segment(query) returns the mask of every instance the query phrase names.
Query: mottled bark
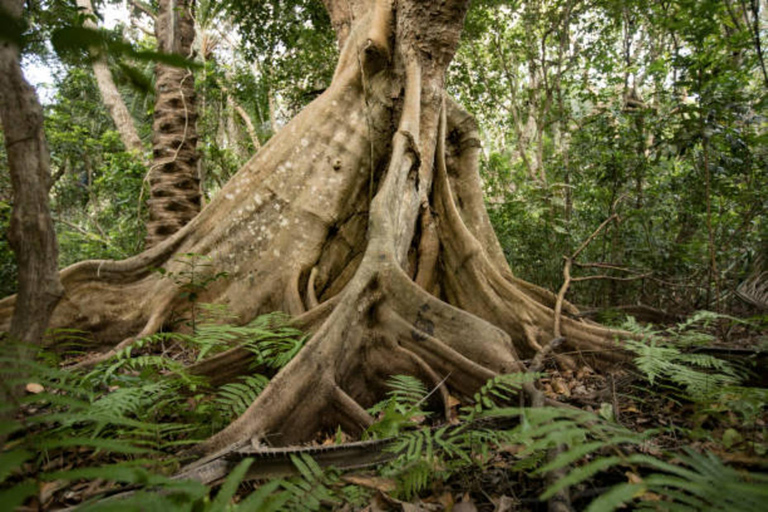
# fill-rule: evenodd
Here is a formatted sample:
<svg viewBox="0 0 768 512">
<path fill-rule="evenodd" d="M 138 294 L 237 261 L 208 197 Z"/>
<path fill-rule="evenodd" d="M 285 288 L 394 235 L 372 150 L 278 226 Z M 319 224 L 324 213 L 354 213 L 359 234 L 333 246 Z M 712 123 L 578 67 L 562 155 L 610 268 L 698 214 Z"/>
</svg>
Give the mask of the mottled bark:
<svg viewBox="0 0 768 512">
<path fill-rule="evenodd" d="M 52 312 L 63 292 L 58 273 L 58 246 L 48 203 L 48 193 L 51 183 L 49 153 L 44 133 L 42 109 L 34 90 L 26 81 L 21 71 L 19 48 L 11 42 L 3 41 L 0 45 L 0 114 L 13 190 L 13 208 L 9 233 L 10 244 L 17 257 L 19 290 L 10 327 L 11 338 L 29 344 L 40 344 Z M 24 3 L 20 0 L 1 0 L 0 6 L 6 12 L 17 18 L 21 17 Z"/>
<path fill-rule="evenodd" d="M 232 179 L 199 215 L 170 238 L 134 258 L 122 261 L 90 261 L 74 265 L 61 273 L 68 293 L 56 311 L 56 324 L 87 330 L 112 352 L 167 325 L 173 313 L 187 306 L 179 288 L 150 269 L 161 266 L 174 273 L 183 269 L 178 254 L 193 253 L 209 256 L 212 272 L 227 271 L 228 278 L 214 281 L 197 300 L 225 305 L 244 323 L 265 312 L 281 310 L 295 316 L 295 324 L 313 334 L 303 349 L 270 383 L 243 416 L 195 450 L 207 460 L 267 436 L 273 444 L 309 440 L 318 429 L 340 425 L 350 433 L 360 432 L 373 420 L 364 409 L 383 397 L 390 374 L 410 374 L 437 388 L 445 403 L 449 393 L 470 396 L 488 379 L 500 373 L 525 371 L 523 360 L 539 352 L 555 335 L 555 295 L 512 276 L 485 210 L 478 168 L 479 138 L 474 119 L 444 93 L 444 76 L 458 43 L 468 1 L 460 0 L 436 2 L 377 0 L 326 0 L 343 49 L 331 86 L 275 136 Z M 563 302 L 559 329 L 565 341 L 561 346 L 576 358 L 605 363 L 625 358 L 614 340 L 618 333 L 579 319 L 573 306 Z M 249 351 L 236 347 L 193 368 L 193 373 L 229 378 L 248 369 Z M 13 297 L 0 301 L 0 326 L 14 305 Z"/>
<path fill-rule="evenodd" d="M 145 164 L 147 163 L 144 155 L 145 149 L 136 129 L 134 121 L 123 100 L 114 81 L 105 56 L 101 55 L 94 55 L 92 66 L 102 100 L 108 111 L 115 125 L 126 150 L 135 152 L 140 155 Z M 76 0 L 78 8 L 87 15 L 94 15 L 91 0 Z M 85 28 L 96 29 L 97 25 L 90 17 L 84 21 Z"/>
<path fill-rule="evenodd" d="M 197 166 L 198 162 L 194 78 L 192 70 L 159 63 L 155 66 L 156 78 L 155 91 L 156 97 L 153 128 L 153 160 L 149 175 L 150 192 L 146 247 L 152 247 L 180 229 L 199 213 L 201 204 L 200 182 Z M 194 0 L 160 0 L 155 29 L 159 51 L 190 57 L 195 33 L 192 12 Z"/>
</svg>

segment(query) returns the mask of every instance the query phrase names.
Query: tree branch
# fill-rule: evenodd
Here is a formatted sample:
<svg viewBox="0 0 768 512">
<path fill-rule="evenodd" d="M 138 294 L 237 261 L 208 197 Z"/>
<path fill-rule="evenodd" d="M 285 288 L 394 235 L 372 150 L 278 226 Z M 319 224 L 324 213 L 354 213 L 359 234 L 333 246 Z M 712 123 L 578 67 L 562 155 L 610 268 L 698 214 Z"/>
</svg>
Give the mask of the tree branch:
<svg viewBox="0 0 768 512">
<path fill-rule="evenodd" d="M 140 0 L 129 0 L 130 4 L 135 8 L 148 16 L 156 22 L 157 16 L 156 14 L 148 4 L 146 4 Z"/>
</svg>

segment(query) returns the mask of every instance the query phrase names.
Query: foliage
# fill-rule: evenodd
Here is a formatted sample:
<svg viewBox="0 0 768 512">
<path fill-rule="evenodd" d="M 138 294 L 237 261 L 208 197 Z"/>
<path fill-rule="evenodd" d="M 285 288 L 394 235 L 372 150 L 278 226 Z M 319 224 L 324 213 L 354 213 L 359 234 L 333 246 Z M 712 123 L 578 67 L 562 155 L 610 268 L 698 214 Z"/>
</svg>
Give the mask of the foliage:
<svg viewBox="0 0 768 512">
<path fill-rule="evenodd" d="M 293 0 L 289 2 L 274 0 L 255 2 L 248 0 L 229 0 L 226 5 L 229 11 L 240 23 L 245 41 L 245 50 L 249 58 L 256 61 L 269 89 L 275 94 L 279 92 L 286 105 L 285 118 L 289 119 L 329 85 L 337 58 L 336 46 L 327 13 L 320 2 L 305 0 Z"/>
<path fill-rule="evenodd" d="M 210 285 L 228 276 L 228 272 L 214 272 L 210 257 L 193 253 L 184 253 L 173 261 L 181 265 L 181 270 L 175 272 L 169 271 L 164 268 L 158 268 L 154 270 L 165 278 L 171 280 L 180 292 L 179 297 L 186 299 L 190 304 L 190 324 L 193 334 L 197 332 L 198 302 L 200 294 L 206 291 Z"/>
<path fill-rule="evenodd" d="M 172 510 L 224 509 L 244 475 L 233 474 L 213 501 L 208 500 L 210 489 L 197 483 L 175 481 L 162 475 L 178 465 L 175 453 L 179 447 L 199 442 L 227 424 L 247 407 L 268 382 L 268 377 L 257 375 L 246 377 L 243 382 L 225 384 L 213 391 L 203 379 L 192 374 L 169 354 L 200 356 L 240 344 L 257 347 L 260 340 L 270 347 L 261 351 L 263 364 L 276 369 L 287 363 L 286 341 L 301 332 L 285 326 L 286 315 L 274 314 L 258 318 L 249 325 L 239 326 L 201 323 L 197 335 L 162 333 L 137 340 L 86 374 L 59 369 L 59 355 L 40 351 L 34 361 L 18 362 L 10 346 L 0 362 L 0 382 L 8 390 L 33 384 L 35 393 L 28 393 L 15 403 L 3 404 L 0 435 L 8 436 L 0 466 L 0 490 L 10 503 L 20 503 L 39 492 L 39 483 L 58 481 L 75 483 L 81 480 L 103 480 L 164 491 Z M 92 504 L 86 510 L 142 506 L 151 501 L 153 494 L 140 492 L 125 500 Z M 277 511 L 290 496 L 271 496 L 271 491 L 259 491 L 246 503 L 260 503 Z M 58 339 L 69 339 L 71 352 L 79 338 L 78 332 L 55 333 Z M 50 462 L 65 460 L 78 460 L 74 469 Z M 17 419 L 8 419 L 12 410 Z"/>
<path fill-rule="evenodd" d="M 9 231 L 11 211 L 11 205 L 3 200 L 0 200 L 0 232 L 4 233 L 0 240 L 0 296 L 6 296 L 16 292 L 17 268 L 14 256 L 7 238 Z"/>
<path fill-rule="evenodd" d="M 134 155 L 126 152 L 105 108 L 99 104 L 93 105 L 93 98 L 99 95 L 95 80 L 90 71 L 75 68 L 65 72 L 57 78 L 58 88 L 54 103 L 46 108 L 46 135 L 51 151 L 51 161 L 54 184 L 52 191 L 52 214 L 56 223 L 60 246 L 60 265 L 65 266 L 88 258 L 124 258 L 134 254 L 143 242 L 145 220 L 138 207 L 138 200 L 146 170 Z"/>
<path fill-rule="evenodd" d="M 378 416 L 378 420 L 366 430 L 366 435 L 372 438 L 384 438 L 397 436 L 400 430 L 413 422 L 417 417 L 426 417 L 429 413 L 421 408 L 422 404 L 428 398 L 429 394 L 423 382 L 416 378 L 408 375 L 394 375 L 387 382 L 389 389 L 388 398 L 376 404 L 367 410 L 372 416 Z"/>
<path fill-rule="evenodd" d="M 765 245 L 767 204 L 757 191 L 765 189 L 765 97 L 764 63 L 755 46 L 750 21 L 756 16 L 744 6 L 714 0 L 677 0 L 670 2 L 478 2 L 469 13 L 463 42 L 451 71 L 450 87 L 477 117 L 485 147 L 481 167 L 490 217 L 512 268 L 520 276 L 554 290 L 560 286 L 561 255 L 570 254 L 604 219 L 617 212 L 622 220 L 609 228 L 584 252 L 583 261 L 605 264 L 604 278 L 577 284 L 573 292 L 577 303 L 605 306 L 643 302 L 669 308 L 671 304 L 686 310 L 714 307 L 716 295 L 737 284 L 754 266 Z"/>
<path fill-rule="evenodd" d="M 661 454 L 654 446 L 654 438 L 659 432 L 653 430 L 637 433 L 591 413 L 563 408 L 519 408 L 501 407 L 485 399 L 490 395 L 508 402 L 529 378 L 519 376 L 504 376 L 502 387 L 497 379 L 488 382 L 475 398 L 477 407 L 466 408 L 463 425 L 403 431 L 389 449 L 398 456 L 382 470 L 382 474 L 397 478 L 399 494 L 406 498 L 416 495 L 437 480 L 444 480 L 468 467 L 484 467 L 494 446 L 520 446 L 511 469 L 542 477 L 550 472 L 565 469 L 567 473 L 546 489 L 540 498 L 546 500 L 563 488 L 575 486 L 593 478 L 599 473 L 625 471 L 632 475 L 627 483 L 618 483 L 592 501 L 587 510 L 596 511 L 613 510 L 630 503 L 638 509 L 657 509 L 661 502 L 669 510 L 761 510 L 768 502 L 767 475 L 743 472 L 726 465 L 711 453 L 702 454 L 687 448 L 681 453 Z M 512 426 L 499 429 L 492 419 L 513 419 Z M 756 404 L 759 410 L 767 404 L 763 393 Z M 499 390 L 504 386 L 512 392 L 505 394 Z M 568 447 L 558 452 L 552 452 L 556 447 Z"/>
<path fill-rule="evenodd" d="M 681 346 L 710 341 L 710 337 L 697 331 L 690 330 L 691 326 L 704 319 L 712 319 L 713 315 L 708 312 L 702 312 L 672 329 L 667 329 L 664 333 L 668 337 L 662 337 L 660 332 L 655 331 L 650 327 L 641 326 L 631 318 L 622 326 L 627 330 L 642 335 L 642 340 L 625 340 L 626 348 L 635 354 L 635 364 L 651 385 L 661 381 L 669 382 L 684 392 L 686 396 L 694 400 L 701 400 L 725 387 L 738 385 L 744 379 L 744 371 L 725 361 L 709 355 L 683 352 Z"/>
</svg>

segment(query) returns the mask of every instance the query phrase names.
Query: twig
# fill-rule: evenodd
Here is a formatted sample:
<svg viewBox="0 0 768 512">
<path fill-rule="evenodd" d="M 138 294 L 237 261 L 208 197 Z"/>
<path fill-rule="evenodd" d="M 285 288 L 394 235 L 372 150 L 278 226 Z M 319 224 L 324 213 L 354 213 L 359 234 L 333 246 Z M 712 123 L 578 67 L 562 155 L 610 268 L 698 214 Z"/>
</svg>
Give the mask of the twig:
<svg viewBox="0 0 768 512">
<path fill-rule="evenodd" d="M 617 281 L 632 281 L 646 278 L 650 277 L 653 273 L 647 273 L 626 277 L 618 277 L 601 274 L 599 275 L 585 276 L 573 278 L 572 277 L 571 282 L 581 282 L 601 279 Z"/>
<path fill-rule="evenodd" d="M 554 314 L 554 321 L 553 332 L 554 338 L 558 338 L 562 336 L 561 330 L 562 312 L 562 308 L 565 296 L 569 288 L 572 281 L 570 272 L 574 261 L 600 233 L 609 223 L 619 218 L 617 213 L 613 213 L 588 237 L 570 257 L 565 257 L 565 262 L 563 271 L 564 281 L 558 293 L 556 300 Z"/>
<path fill-rule="evenodd" d="M 553 339 L 539 350 L 532 360 L 527 371 L 529 373 L 536 373 L 540 371 L 547 355 L 554 349 L 560 346 L 566 339 L 562 337 L 558 337 Z"/>
<path fill-rule="evenodd" d="M 54 220 L 63 224 L 84 236 L 98 242 L 103 243 L 110 247 L 116 248 L 109 239 L 103 232 L 100 228 L 97 223 L 94 222 L 102 235 L 102 237 L 81 227 L 75 224 L 65 220 L 57 216 Z"/>
<path fill-rule="evenodd" d="M 609 263 L 595 262 L 590 262 L 584 263 L 574 262 L 574 265 L 581 268 L 597 268 L 614 270 L 631 273 L 640 274 L 638 271 L 617 265 Z"/>
</svg>

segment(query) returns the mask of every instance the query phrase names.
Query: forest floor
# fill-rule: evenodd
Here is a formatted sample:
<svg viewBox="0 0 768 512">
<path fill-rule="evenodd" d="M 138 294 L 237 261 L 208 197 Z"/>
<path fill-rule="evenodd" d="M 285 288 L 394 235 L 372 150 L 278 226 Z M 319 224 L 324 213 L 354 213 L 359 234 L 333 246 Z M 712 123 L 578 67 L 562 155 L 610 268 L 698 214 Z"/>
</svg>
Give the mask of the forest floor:
<svg viewBox="0 0 768 512">
<path fill-rule="evenodd" d="M 766 357 L 766 337 L 760 329 L 736 325 L 727 332 L 727 338 L 717 336 L 715 327 L 710 326 L 707 344 L 686 349 L 686 353 L 717 357 L 742 368 L 744 377 L 738 386 L 726 387 L 718 393 L 692 396 L 672 374 L 650 377 L 648 367 L 625 367 L 602 373 L 584 365 L 574 371 L 561 369 L 551 360 L 535 384 L 546 397 L 589 413 L 592 421 L 604 421 L 613 431 L 648 436 L 644 441 L 620 445 L 607 442 L 566 464 L 566 472 L 584 468 L 620 450 L 623 458 L 639 455 L 672 464 L 671 472 L 682 459 L 675 458 L 686 450 L 709 454 L 740 475 L 761 475 L 768 470 L 768 361 Z M 552 437 L 545 424 L 532 422 L 538 435 L 511 437 L 487 438 L 481 450 L 473 450 L 467 463 L 458 463 L 446 454 L 428 458 L 428 477 L 407 476 L 413 468 L 413 460 L 398 467 L 383 465 L 343 472 L 322 469 L 322 493 L 316 494 L 317 502 L 297 500 L 280 505 L 267 500 L 251 510 L 322 510 L 499 512 L 547 510 L 547 501 L 541 498 L 553 481 L 536 468 L 549 461 L 547 452 L 564 438 Z M 20 488 L 26 482 L 34 482 L 35 490 L 18 510 L 58 510 L 79 505 L 132 484 L 152 487 L 152 477 L 114 479 L 98 477 L 98 467 L 148 463 L 122 447 L 98 443 L 47 449 L 49 437 L 33 437 L 54 430 L 75 436 L 66 429 L 78 429 L 77 421 L 37 421 L 40 415 L 62 410 L 64 405 L 56 406 L 56 399 L 34 400 L 39 395 L 63 396 L 68 394 L 31 381 L 16 420 L 28 429 L 10 437 L 2 453 L 9 456 L 18 445 L 37 451 L 35 460 L 12 470 L 0 471 L 0 494 Z M 576 479 L 567 489 L 574 510 L 586 510 L 591 502 L 616 486 L 626 484 L 642 486 L 652 471 L 641 464 L 615 463 Z M 174 342 L 151 346 L 133 354 L 133 358 L 167 358 L 189 363 L 190 352 Z M 97 370 L 157 384 L 174 366 L 169 363 L 154 376 L 139 368 L 110 364 Z M 264 485 L 265 481 L 245 481 L 236 483 L 229 501 L 233 507 Z M 683 371 L 686 363 L 704 365 L 704 375 L 725 370 L 695 359 L 674 360 L 674 356 L 654 354 L 672 361 L 672 371 Z M 575 419 L 564 426 L 588 433 L 574 438 L 574 445 L 561 446 L 564 451 L 580 450 L 589 439 L 589 427 Z M 430 422 L 426 414 L 411 415 L 399 435 L 425 431 Z M 645 486 L 633 498 L 662 505 L 673 499 Z M 476 404 L 452 398 L 450 418 L 455 422 Z M 322 446 L 350 440 L 342 431 L 318 436 L 313 445 Z M 179 407 L 191 410 L 212 402 L 199 394 L 183 398 Z M 124 379 L 99 391 L 102 398 L 126 387 Z M 120 443 L 122 429 L 130 430 L 130 420 L 122 427 L 104 428 Z M 151 467 L 152 472 L 170 474 L 179 462 Z M 150 457 L 173 458 L 170 442 Z M 280 481 L 283 494 L 296 494 L 298 487 Z M 217 490 L 212 490 L 204 508 L 193 506 L 187 510 L 209 510 Z M 76 358 L 62 361 L 65 365 L 90 356 L 81 352 Z M 155 412 L 152 420 L 160 424 L 166 419 Z M 136 409 L 131 420 L 145 420 Z M 129 444 L 140 445 L 130 434 L 126 434 Z M 117 500 L 106 510 L 121 510 Z M 91 439 L 100 436 L 98 428 L 90 433 Z M 535 453 L 530 450 L 537 442 L 540 449 Z M 383 419 L 387 411 L 382 408 L 378 414 Z M 754 483 L 754 477 L 747 476 L 745 481 Z M 350 485 L 359 490 L 350 494 Z M 417 478 L 416 484 L 406 479 Z"/>
</svg>

